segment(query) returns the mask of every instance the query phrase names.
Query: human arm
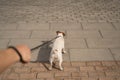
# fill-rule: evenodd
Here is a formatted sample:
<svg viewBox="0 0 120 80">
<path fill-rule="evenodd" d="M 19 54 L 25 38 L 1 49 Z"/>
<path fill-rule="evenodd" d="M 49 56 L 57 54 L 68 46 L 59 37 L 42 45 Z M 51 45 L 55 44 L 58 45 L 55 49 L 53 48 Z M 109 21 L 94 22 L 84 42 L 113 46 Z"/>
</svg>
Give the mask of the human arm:
<svg viewBox="0 0 120 80">
<path fill-rule="evenodd" d="M 11 48 L 9 48 L 5 50 L 0 50 L 0 73 L 4 71 L 6 68 L 15 63 L 19 61 L 20 61 L 20 57 L 19 56 L 15 50 Z M 20 53 L 24 62 L 26 62 L 26 63 L 30 61 L 31 55 L 30 49 L 25 45 L 19 45 L 17 46 L 16 47 L 16 48 Z"/>
</svg>

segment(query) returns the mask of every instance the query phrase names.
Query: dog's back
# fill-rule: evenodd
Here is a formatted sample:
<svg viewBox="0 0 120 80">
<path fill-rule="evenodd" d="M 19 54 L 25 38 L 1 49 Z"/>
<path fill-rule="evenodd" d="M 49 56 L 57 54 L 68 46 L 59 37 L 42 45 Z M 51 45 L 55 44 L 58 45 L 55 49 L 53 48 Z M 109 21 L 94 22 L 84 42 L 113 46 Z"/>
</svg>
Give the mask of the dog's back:
<svg viewBox="0 0 120 80">
<path fill-rule="evenodd" d="M 62 50 L 64 47 L 64 38 L 63 37 L 59 37 L 54 41 L 53 45 L 52 50 L 55 50 L 62 51 Z"/>
</svg>

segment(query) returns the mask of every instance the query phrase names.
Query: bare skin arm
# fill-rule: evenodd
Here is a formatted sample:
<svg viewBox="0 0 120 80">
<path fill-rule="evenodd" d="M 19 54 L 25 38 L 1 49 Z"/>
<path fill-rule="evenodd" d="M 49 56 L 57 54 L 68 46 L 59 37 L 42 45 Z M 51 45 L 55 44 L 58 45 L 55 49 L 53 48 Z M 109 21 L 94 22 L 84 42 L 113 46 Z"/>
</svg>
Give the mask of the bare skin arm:
<svg viewBox="0 0 120 80">
<path fill-rule="evenodd" d="M 15 63 L 19 61 L 20 61 L 20 57 L 19 56 L 16 52 L 16 51 L 11 48 L 4 50 L 0 50 L 0 73 L 2 73 L 6 68 Z M 26 62 L 26 63 L 30 61 L 31 55 L 30 49 L 25 45 L 19 45 L 15 47 L 18 49 L 22 56 L 24 62 Z"/>
</svg>

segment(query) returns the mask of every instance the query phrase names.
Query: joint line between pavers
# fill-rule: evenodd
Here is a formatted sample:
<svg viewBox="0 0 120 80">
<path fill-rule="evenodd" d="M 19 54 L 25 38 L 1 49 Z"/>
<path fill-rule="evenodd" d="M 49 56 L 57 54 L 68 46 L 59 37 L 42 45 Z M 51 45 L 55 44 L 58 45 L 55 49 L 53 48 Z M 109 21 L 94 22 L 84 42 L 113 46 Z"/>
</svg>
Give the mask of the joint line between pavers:
<svg viewBox="0 0 120 80">
<path fill-rule="evenodd" d="M 112 27 L 116 30 L 117 30 L 117 29 L 113 23 L 111 22 Z"/>
<path fill-rule="evenodd" d="M 49 30 L 51 30 L 51 23 L 47 23 L 49 24 Z"/>
<path fill-rule="evenodd" d="M 116 60 L 110 48 L 108 48 L 108 49 L 112 56 L 114 60 L 115 62 Z"/>
<path fill-rule="evenodd" d="M 33 30 L 31 30 L 30 33 L 29 38 L 33 37 L 32 36 Z"/>
<path fill-rule="evenodd" d="M 83 28 L 83 24 L 81 23 L 80 22 L 81 26 L 81 29 L 84 30 Z"/>
<path fill-rule="evenodd" d="M 84 38 L 85 42 L 87 48 L 89 48 L 86 38 Z"/>
<path fill-rule="evenodd" d="M 103 38 L 103 36 L 100 30 L 98 30 L 99 33 L 102 38 Z"/>
<path fill-rule="evenodd" d="M 8 47 L 11 41 L 11 39 L 9 39 L 9 40 L 6 47 Z"/>
<path fill-rule="evenodd" d="M 68 49 L 69 61 L 71 62 L 70 50 L 71 49 Z"/>
</svg>

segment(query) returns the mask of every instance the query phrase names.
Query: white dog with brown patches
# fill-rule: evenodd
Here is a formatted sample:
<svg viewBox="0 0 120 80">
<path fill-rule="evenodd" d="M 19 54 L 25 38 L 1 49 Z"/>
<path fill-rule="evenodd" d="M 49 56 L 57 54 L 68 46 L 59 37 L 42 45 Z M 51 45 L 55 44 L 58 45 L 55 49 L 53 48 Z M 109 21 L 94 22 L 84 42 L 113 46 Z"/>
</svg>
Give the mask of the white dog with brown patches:
<svg viewBox="0 0 120 80">
<path fill-rule="evenodd" d="M 64 39 L 65 33 L 64 33 L 60 31 L 56 31 L 57 35 L 57 37 L 53 43 L 53 45 L 50 55 L 50 60 L 49 58 L 50 64 L 49 70 L 52 70 L 53 63 L 54 61 L 58 61 L 59 63 L 60 70 L 63 70 L 62 63 L 63 62 L 62 53 L 66 53 L 64 46 Z"/>
</svg>

